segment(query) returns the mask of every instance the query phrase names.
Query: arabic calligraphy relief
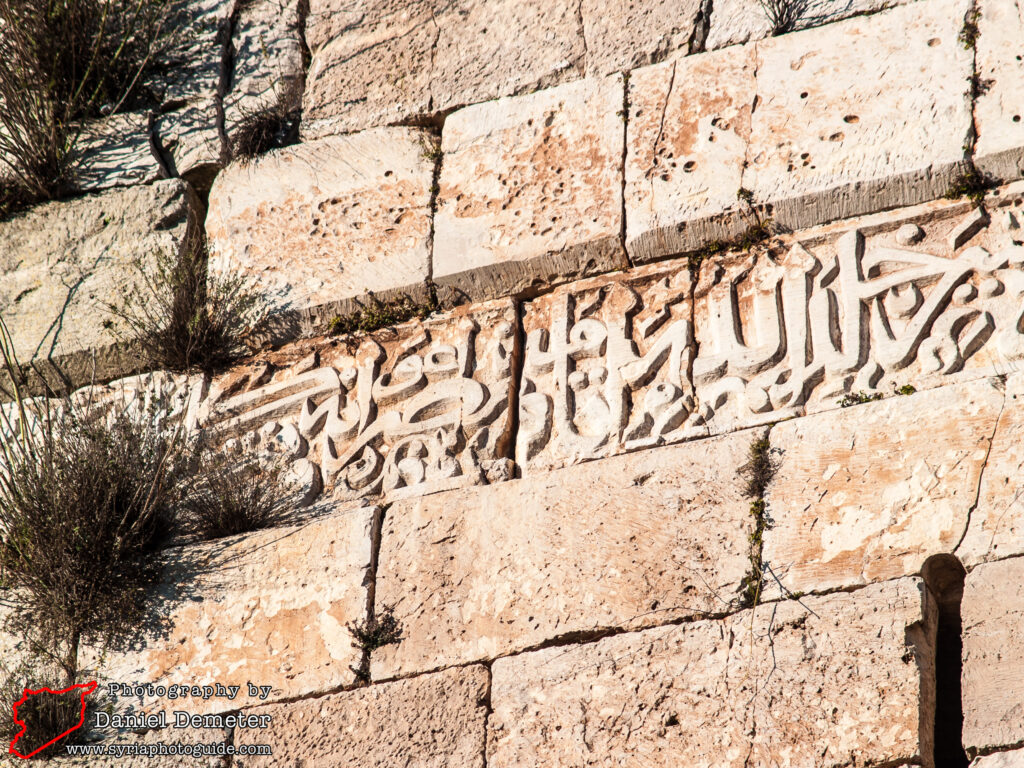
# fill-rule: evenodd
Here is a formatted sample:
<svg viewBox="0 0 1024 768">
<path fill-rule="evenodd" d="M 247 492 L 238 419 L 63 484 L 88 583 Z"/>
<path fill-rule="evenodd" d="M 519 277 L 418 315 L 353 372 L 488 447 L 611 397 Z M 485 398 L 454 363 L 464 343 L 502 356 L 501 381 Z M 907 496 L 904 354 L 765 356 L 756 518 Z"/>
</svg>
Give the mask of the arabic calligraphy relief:
<svg viewBox="0 0 1024 768">
<path fill-rule="evenodd" d="M 501 479 L 511 476 L 509 405 L 512 401 L 517 337 L 514 302 L 506 299 L 399 327 L 361 340 L 355 349 L 337 341 L 324 343 L 297 363 L 277 371 L 271 363 L 258 364 L 244 374 L 215 381 L 198 411 L 198 426 L 229 451 L 265 451 L 289 457 L 307 486 L 307 502 L 322 491 L 339 500 L 373 496 L 401 497 Z"/>
<path fill-rule="evenodd" d="M 929 387 L 949 377 L 999 374 L 1014 370 L 1024 358 L 1024 249 L 1020 242 L 1023 218 L 1019 201 L 987 214 L 958 205 L 901 225 L 899 219 L 830 236 L 814 236 L 768 253 L 735 254 L 704 262 L 692 291 L 687 266 L 678 261 L 569 286 L 527 304 L 524 311 L 525 351 L 516 457 L 525 472 L 756 425 L 831 407 L 845 394 L 862 391 L 889 394 L 904 386 Z"/>
</svg>

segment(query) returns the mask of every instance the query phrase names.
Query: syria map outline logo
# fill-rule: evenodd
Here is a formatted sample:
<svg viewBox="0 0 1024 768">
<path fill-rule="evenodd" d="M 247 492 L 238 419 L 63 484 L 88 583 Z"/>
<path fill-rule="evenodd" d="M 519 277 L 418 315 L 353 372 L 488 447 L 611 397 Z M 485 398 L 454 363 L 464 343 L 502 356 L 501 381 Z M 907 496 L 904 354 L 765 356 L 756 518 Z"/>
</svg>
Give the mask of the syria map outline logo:
<svg viewBox="0 0 1024 768">
<path fill-rule="evenodd" d="M 93 681 L 88 683 L 78 684 L 56 691 L 46 687 L 35 690 L 24 688 L 22 698 L 13 704 L 13 715 L 15 724 L 21 727 L 9 746 L 9 753 L 23 759 L 29 759 L 43 750 L 84 725 L 86 715 L 86 696 L 94 692 L 97 686 L 97 682 Z M 54 695 L 62 695 L 77 689 L 81 689 L 80 700 L 81 707 L 79 723 L 45 743 L 26 755 L 19 753 L 15 746 L 20 738 L 24 735 L 27 729 L 27 724 L 18 718 L 18 708 L 28 701 L 29 696 L 47 693 Z"/>
</svg>

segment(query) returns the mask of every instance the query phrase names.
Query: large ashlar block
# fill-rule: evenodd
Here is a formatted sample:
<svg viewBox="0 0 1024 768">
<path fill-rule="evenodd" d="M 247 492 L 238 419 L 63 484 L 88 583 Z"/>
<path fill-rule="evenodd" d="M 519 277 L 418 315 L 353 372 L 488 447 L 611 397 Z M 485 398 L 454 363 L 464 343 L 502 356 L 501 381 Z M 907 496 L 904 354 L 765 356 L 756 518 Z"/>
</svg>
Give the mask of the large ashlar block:
<svg viewBox="0 0 1024 768">
<path fill-rule="evenodd" d="M 977 381 L 780 423 L 771 430 L 770 440 L 778 468 L 766 491 L 766 512 L 774 524 L 764 535 L 764 557 L 782 584 L 793 593 L 853 586 L 919 572 L 928 556 L 942 552 L 952 552 L 962 538 L 976 500 L 982 472 L 1003 402 L 1003 392 L 990 381 Z"/>
<path fill-rule="evenodd" d="M 908 4 L 879 15 L 858 17 L 814 30 L 776 37 L 758 44 L 757 106 L 752 118 L 751 141 L 742 186 L 753 193 L 756 203 L 770 205 L 775 224 L 795 228 L 942 197 L 963 168 L 964 151 L 972 126 L 969 80 L 973 72 L 973 54 L 957 41 L 969 0 L 937 0 Z"/>
<path fill-rule="evenodd" d="M 215 379 L 207 389 L 197 393 L 196 423 L 212 439 L 231 450 L 277 453 L 302 478 L 309 502 L 323 490 L 342 502 L 365 497 L 401 498 L 507 478 L 510 470 L 511 437 L 517 345 L 515 304 L 507 299 L 397 326 L 352 343 L 345 338 L 293 343 Z"/>
<path fill-rule="evenodd" d="M 756 49 L 752 46 L 738 46 L 719 52 L 677 58 L 632 72 L 629 82 L 629 116 L 625 173 L 626 245 L 633 263 L 642 263 L 661 256 L 695 250 L 708 242 L 733 238 L 744 225 L 736 192 L 741 188 L 755 93 Z"/>
<path fill-rule="evenodd" d="M 309 138 L 420 118 L 464 105 L 533 90 L 577 78 L 582 73 L 584 46 L 578 3 L 567 0 L 492 0 L 488 2 L 424 0 L 374 0 L 360 4 L 347 0 L 311 0 L 306 35 L 313 56 L 304 100 L 303 133 Z"/>
<path fill-rule="evenodd" d="M 463 109 L 447 118 L 442 140 L 443 157 L 434 237 L 433 276 L 439 283 L 450 285 L 477 300 L 557 283 L 626 266 L 620 242 L 622 203 L 622 159 L 624 135 L 622 76 L 581 81 L 520 97 L 503 99 Z"/>
<path fill-rule="evenodd" d="M 412 765 L 422 768 L 483 768 L 486 722 L 488 711 L 489 674 L 484 667 L 472 666 L 298 702 L 248 709 L 245 714 L 271 716 L 267 730 L 236 729 L 235 745 L 267 744 L 272 748 L 273 756 L 236 758 L 233 764 L 247 768 L 291 768 L 300 754 L 303 764 L 323 768 L 347 768 L 372 765 L 378 768 L 403 768 Z"/>
<path fill-rule="evenodd" d="M 499 656 L 569 634 L 613 627 L 639 628 L 681 618 L 724 613 L 734 603 L 748 566 L 749 538 L 753 523 L 736 469 L 745 462 L 753 434 L 742 433 L 683 446 L 667 447 L 608 459 L 529 478 L 395 504 L 387 511 L 377 576 L 376 603 L 394 606 L 404 629 L 401 643 L 376 650 L 372 656 L 372 675 L 379 679 Z"/>
<path fill-rule="evenodd" d="M 1015 374 L 1007 379 L 1004 405 L 992 441 L 992 445 L 983 470 L 977 504 L 972 512 L 966 536 L 955 553 L 967 567 L 986 561 L 1024 554 L 1024 494 L 1020 482 L 1024 475 L 1024 374 Z"/>
<path fill-rule="evenodd" d="M 693 357 L 690 273 L 684 261 L 642 267 L 619 276 L 596 278 L 567 285 L 524 305 L 522 323 L 526 347 L 519 405 L 519 427 L 516 446 L 516 461 L 526 475 L 564 465 L 707 434 L 706 428 L 688 419 L 696 408 L 687 372 Z"/>
<path fill-rule="evenodd" d="M 695 29 L 702 12 L 702 3 L 696 0 L 584 0 L 580 6 L 586 50 L 586 73 L 590 76 L 624 71 L 656 61 L 675 50 L 687 51 L 694 37 Z"/>
<path fill-rule="evenodd" d="M 963 742 L 965 749 L 983 751 L 1020 745 L 1024 740 L 1024 666 L 1020 663 L 1024 652 L 1024 558 L 1012 559 L 979 565 L 966 578 L 962 604 L 963 652 L 962 686 L 964 721 Z"/>
<path fill-rule="evenodd" d="M 711 50 L 768 37 L 773 33 L 772 22 L 766 9 L 758 0 L 719 0 L 713 6 L 706 46 L 707 50 Z M 885 10 L 909 0 L 807 0 L 799 3 L 777 3 L 780 8 L 787 9 L 789 13 L 779 20 L 788 21 L 789 31 L 805 29 L 824 25 L 852 16 Z"/>
<path fill-rule="evenodd" d="M 853 592 L 763 606 L 720 621 L 704 621 L 616 636 L 591 644 L 547 649 L 496 661 L 493 665 L 487 765 L 493 768 L 533 765 L 560 766 L 625 766 L 676 765 L 683 755 L 686 766 L 806 766 L 911 763 L 921 754 L 930 766 L 931 724 L 927 710 L 935 626 L 931 609 L 922 607 L 923 584 L 910 577 Z"/>
<path fill-rule="evenodd" d="M 184 699 L 145 696 L 119 700 L 118 705 L 133 704 L 137 711 L 154 712 L 186 708 L 196 714 L 220 712 L 261 702 L 260 696 L 250 696 L 247 683 L 269 687 L 266 702 L 337 689 L 353 683 L 362 652 L 354 646 L 346 625 L 366 616 L 375 508 L 354 506 L 306 524 L 258 532 L 224 542 L 176 550 L 168 560 L 161 596 L 165 599 L 154 608 L 154 623 L 146 632 L 141 650 L 110 654 L 99 660 L 99 682 L 164 685 L 241 685 L 236 698 Z"/>
<path fill-rule="evenodd" d="M 207 228 L 212 256 L 212 274 L 249 276 L 267 295 L 266 302 L 275 310 L 301 310 L 333 300 L 419 284 L 428 276 L 430 252 L 430 204 L 433 164 L 428 155 L 432 143 L 427 132 L 409 127 L 373 130 L 273 151 L 249 163 L 235 163 L 218 176 L 211 192 Z"/>
<path fill-rule="evenodd" d="M 977 7 L 980 15 L 976 19 L 978 34 L 975 46 L 978 86 L 974 113 L 978 134 L 974 155 L 976 165 L 981 171 L 1008 182 L 1024 176 L 1024 96 L 1020 87 L 1024 74 L 1024 0 L 982 0 Z"/>
<path fill-rule="evenodd" d="M 967 379 L 1006 374 L 1018 369 L 1024 356 L 1024 247 L 1020 247 L 1021 190 L 1008 188 L 989 198 L 991 215 L 964 203 L 933 202 L 891 214 L 881 214 L 802 233 L 769 249 L 711 259 L 702 264 L 694 298 L 694 328 L 699 351 L 693 363 L 693 383 L 700 419 L 713 433 L 836 407 L 843 395 L 861 393 L 889 396 L 906 386 L 922 389 Z"/>
<path fill-rule="evenodd" d="M 196 231 L 198 202 L 188 185 L 177 179 L 146 186 L 117 189 L 85 198 L 47 203 L 0 224 L 0 312 L 12 334 L 15 352 L 22 364 L 54 362 L 65 384 L 82 385 L 96 378 L 111 378 L 139 364 L 131 355 L 123 357 L 115 346 L 121 334 L 129 332 L 106 308 L 120 302 L 125 295 L 144 290 L 142 271 L 155 269 L 157 256 L 162 253 L 174 258 L 184 253 Z"/>
</svg>

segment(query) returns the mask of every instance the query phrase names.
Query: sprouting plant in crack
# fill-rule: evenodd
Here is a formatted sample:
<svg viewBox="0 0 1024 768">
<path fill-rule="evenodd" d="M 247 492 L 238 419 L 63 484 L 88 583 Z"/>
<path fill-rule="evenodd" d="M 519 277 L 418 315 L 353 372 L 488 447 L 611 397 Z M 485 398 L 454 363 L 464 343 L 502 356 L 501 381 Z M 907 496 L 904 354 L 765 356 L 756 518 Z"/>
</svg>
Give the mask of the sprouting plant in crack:
<svg viewBox="0 0 1024 768">
<path fill-rule="evenodd" d="M 761 595 L 767 564 L 763 559 L 763 543 L 764 533 L 772 527 L 773 523 L 767 511 L 764 494 L 776 470 L 768 435 L 765 434 L 752 442 L 748 450 L 748 460 L 737 472 L 744 482 L 743 495 L 751 499 L 749 512 L 754 522 L 749 538 L 750 549 L 749 560 L 749 569 L 740 586 L 740 607 L 752 607 L 758 604 Z"/>
<path fill-rule="evenodd" d="M 980 12 L 976 9 L 972 9 L 966 16 L 962 27 L 958 36 L 958 41 L 965 50 L 972 50 L 976 47 L 980 34 L 979 22 L 980 18 Z"/>
<path fill-rule="evenodd" d="M 399 643 L 402 639 L 402 626 L 394 612 L 394 606 L 385 605 L 364 621 L 347 623 L 347 628 L 352 636 L 354 645 L 361 650 L 368 653 L 385 646 Z"/>
<path fill-rule="evenodd" d="M 809 5 L 808 0 L 758 0 L 759 5 L 767 18 L 771 27 L 771 35 L 780 35 L 793 31 L 800 19 L 806 11 Z"/>
</svg>

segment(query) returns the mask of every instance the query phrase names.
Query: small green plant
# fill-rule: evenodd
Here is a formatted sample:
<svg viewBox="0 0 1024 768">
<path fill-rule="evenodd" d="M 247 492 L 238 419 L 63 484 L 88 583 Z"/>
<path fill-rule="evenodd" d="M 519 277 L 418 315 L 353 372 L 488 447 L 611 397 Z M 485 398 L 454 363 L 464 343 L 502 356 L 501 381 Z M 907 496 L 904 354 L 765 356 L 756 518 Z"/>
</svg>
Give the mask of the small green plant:
<svg viewBox="0 0 1024 768">
<path fill-rule="evenodd" d="M 81 698 L 78 691 L 60 695 L 43 694 L 28 697 L 18 707 L 18 719 L 25 724 L 24 733 L 17 741 L 16 750 L 20 755 L 29 755 L 60 734 L 72 731 L 52 747 L 42 751 L 28 759 L 43 761 L 68 745 L 82 743 L 88 731 L 86 727 L 76 728 L 81 719 Z M 61 675 L 61 671 L 39 664 L 26 662 L 9 668 L 0 661 L 0 701 L 3 705 L 3 715 L 0 719 L 0 742 L 8 746 L 21 734 L 22 726 L 15 724 L 11 705 L 21 700 L 26 689 L 38 690 L 41 686 L 57 690 L 67 686 L 53 682 Z M 93 700 L 86 697 L 86 723 L 90 722 L 90 714 L 96 710 Z"/>
<path fill-rule="evenodd" d="M 748 461 L 737 471 L 744 482 L 743 495 L 751 499 L 750 514 L 754 521 L 754 526 L 749 536 L 750 551 L 749 558 L 749 569 L 740 586 L 740 607 L 751 607 L 758 604 L 763 586 L 766 564 L 763 559 L 763 539 L 765 531 L 772 527 L 773 522 L 767 512 L 764 494 L 776 470 L 776 464 L 773 458 L 768 436 L 765 435 L 753 441 L 748 450 Z"/>
<path fill-rule="evenodd" d="M 856 405 L 882 400 L 883 398 L 882 392 L 868 393 L 861 391 L 845 394 L 837 403 L 844 408 Z"/>
<path fill-rule="evenodd" d="M 423 320 L 440 309 L 436 288 L 432 283 L 428 282 L 426 286 L 427 290 L 427 298 L 425 302 L 417 302 L 407 295 L 391 300 L 381 301 L 373 293 L 369 294 L 368 303 L 354 312 L 344 316 L 334 316 L 328 323 L 328 334 L 333 335 L 364 334 L 416 318 Z"/>
<path fill-rule="evenodd" d="M 779 35 L 793 31 L 808 7 L 808 0 L 758 0 L 759 5 L 767 18 L 771 27 L 771 35 Z"/>
<path fill-rule="evenodd" d="M 29 205 L 73 191 L 73 172 L 80 159 L 78 143 L 87 120 L 113 114 L 140 97 L 139 81 L 164 37 L 162 30 L 171 0 L 0 0 L 0 104 L 0 215 L 7 215 Z"/>
<path fill-rule="evenodd" d="M 436 138 L 423 136 L 420 140 L 421 155 L 424 159 L 435 163 L 441 159 L 443 155 L 440 142 Z"/>
<path fill-rule="evenodd" d="M 754 195 L 752 191 L 741 186 L 737 192 L 737 199 L 751 206 L 753 205 Z"/>
<path fill-rule="evenodd" d="M 271 104 L 244 112 L 231 137 L 231 158 L 248 161 L 273 149 L 287 146 L 297 143 L 299 139 L 298 134 L 302 96 L 301 83 L 295 79 L 288 79 Z"/>
<path fill-rule="evenodd" d="M 904 396 L 911 395 L 917 392 L 915 387 L 909 384 L 907 384 L 896 388 L 894 384 L 894 394 Z"/>
<path fill-rule="evenodd" d="M 200 236 L 195 236 L 182 256 L 160 252 L 152 260 L 136 262 L 135 269 L 139 290 L 128 292 L 118 304 L 109 304 L 106 309 L 116 319 L 121 321 L 121 338 L 127 344 L 138 344 L 147 363 L 153 366 L 178 371 L 213 370 L 229 362 L 243 352 L 249 339 L 264 317 L 260 307 L 262 297 L 244 276 L 214 277 L 207 274 L 208 255 L 205 242 Z"/>
<path fill-rule="evenodd" d="M 972 165 L 967 170 L 957 176 L 951 183 L 945 195 L 945 199 L 956 199 L 967 198 L 977 204 L 981 204 L 987 191 L 993 186 L 992 182 L 988 179 Z"/>
<path fill-rule="evenodd" d="M 774 231 L 771 219 L 761 219 L 756 215 L 754 219 L 740 235 L 732 240 L 725 241 L 719 240 L 712 241 L 698 250 L 690 253 L 687 257 L 688 266 L 691 272 L 696 273 L 704 261 L 716 255 L 730 251 L 740 251 L 747 252 L 770 239 Z"/>
<path fill-rule="evenodd" d="M 402 639 L 402 627 L 394 612 L 394 607 L 386 605 L 365 621 L 348 623 L 347 627 L 353 639 L 353 645 L 367 653 L 387 645 L 399 643 Z"/>
<path fill-rule="evenodd" d="M 980 29 L 978 23 L 980 19 L 980 13 L 977 9 L 973 9 L 966 15 L 963 27 L 962 27 L 958 36 L 958 41 L 965 50 L 972 50 L 976 47 L 980 34 Z"/>
</svg>

